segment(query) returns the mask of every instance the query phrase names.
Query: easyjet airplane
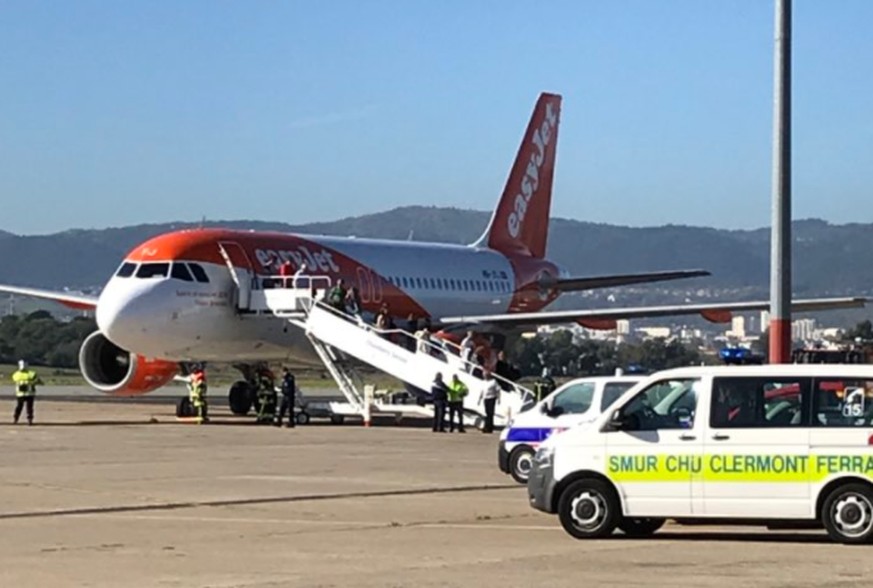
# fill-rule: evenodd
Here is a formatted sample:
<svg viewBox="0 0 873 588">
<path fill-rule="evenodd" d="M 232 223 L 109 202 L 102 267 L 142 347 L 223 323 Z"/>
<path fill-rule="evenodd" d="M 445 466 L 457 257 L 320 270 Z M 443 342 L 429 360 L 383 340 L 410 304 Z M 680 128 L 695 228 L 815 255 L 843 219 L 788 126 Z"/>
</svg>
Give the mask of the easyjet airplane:
<svg viewBox="0 0 873 588">
<path fill-rule="evenodd" d="M 246 375 L 256 363 L 312 355 L 311 345 L 302 332 L 271 316 L 256 320 L 242 314 L 236 306 L 236 286 L 229 267 L 256 282 L 276 273 L 279 264 L 289 260 L 298 270 L 359 286 L 365 313 L 372 315 L 385 303 L 395 318 L 429 317 L 434 325 L 462 330 L 467 327 L 509 329 L 513 326 L 573 321 L 594 328 L 614 328 L 616 319 L 698 313 L 718 323 L 729 319 L 731 310 L 767 309 L 769 302 L 754 302 L 555 312 L 542 311 L 564 292 L 709 275 L 705 270 L 685 270 L 625 275 L 570 277 L 545 256 L 561 101 L 560 95 L 543 94 L 539 97 L 504 190 L 484 234 L 471 246 L 217 229 L 190 229 L 160 235 L 139 245 L 126 256 L 97 299 L 29 288 L 0 285 L 0 291 L 51 299 L 74 308 L 94 309 L 99 329 L 85 340 L 80 351 L 80 369 L 91 386 L 111 394 L 136 394 L 152 391 L 166 384 L 187 361 L 231 362 Z M 864 299 L 829 299 L 795 302 L 795 310 L 812 310 L 863 305 Z"/>
</svg>

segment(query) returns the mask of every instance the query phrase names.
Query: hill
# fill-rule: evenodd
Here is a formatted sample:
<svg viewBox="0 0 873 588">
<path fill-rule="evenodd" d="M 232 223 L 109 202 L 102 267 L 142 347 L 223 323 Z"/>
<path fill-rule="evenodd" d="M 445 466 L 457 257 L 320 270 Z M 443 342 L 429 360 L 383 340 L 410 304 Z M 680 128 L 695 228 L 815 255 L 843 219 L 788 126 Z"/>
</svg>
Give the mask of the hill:
<svg viewBox="0 0 873 588">
<path fill-rule="evenodd" d="M 706 268 L 714 274 L 711 278 L 682 282 L 682 288 L 702 288 L 766 297 L 769 277 L 769 229 L 738 231 L 676 225 L 635 228 L 555 218 L 551 222 L 548 256 L 576 275 L 645 271 L 678 268 Z M 0 282 L 50 288 L 99 288 L 131 248 L 149 237 L 171 230 L 194 226 L 186 223 L 166 223 L 93 230 L 71 230 L 50 235 L 22 236 L 0 234 Z M 797 296 L 862 294 L 873 292 L 873 250 L 870 246 L 873 224 L 834 225 L 820 220 L 803 220 L 794 222 L 794 289 Z M 257 221 L 206 222 L 205 226 L 403 239 L 469 244 L 480 235 L 491 213 L 438 207 L 404 207 L 376 214 L 302 225 Z"/>
</svg>

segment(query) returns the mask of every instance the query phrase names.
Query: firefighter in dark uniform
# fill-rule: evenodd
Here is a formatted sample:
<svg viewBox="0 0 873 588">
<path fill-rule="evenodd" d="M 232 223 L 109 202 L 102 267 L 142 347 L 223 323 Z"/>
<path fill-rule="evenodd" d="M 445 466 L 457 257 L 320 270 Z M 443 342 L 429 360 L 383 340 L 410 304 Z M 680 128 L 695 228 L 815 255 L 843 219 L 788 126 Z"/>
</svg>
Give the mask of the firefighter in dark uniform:
<svg viewBox="0 0 873 588">
<path fill-rule="evenodd" d="M 34 404 L 37 384 L 43 383 L 34 370 L 29 369 L 27 363 L 23 359 L 18 362 L 18 370 L 12 374 L 12 379 L 15 386 L 16 394 L 16 406 L 14 412 L 14 423 L 18 423 L 23 408 L 26 406 L 28 424 L 32 426 L 34 417 Z"/>
<path fill-rule="evenodd" d="M 283 370 L 283 377 L 281 387 L 282 399 L 280 409 L 277 417 L 274 423 L 276 427 L 280 427 L 286 411 L 289 413 L 289 420 L 286 426 L 290 428 L 295 427 L 295 416 L 294 409 L 296 397 L 296 379 L 286 366 Z"/>
</svg>

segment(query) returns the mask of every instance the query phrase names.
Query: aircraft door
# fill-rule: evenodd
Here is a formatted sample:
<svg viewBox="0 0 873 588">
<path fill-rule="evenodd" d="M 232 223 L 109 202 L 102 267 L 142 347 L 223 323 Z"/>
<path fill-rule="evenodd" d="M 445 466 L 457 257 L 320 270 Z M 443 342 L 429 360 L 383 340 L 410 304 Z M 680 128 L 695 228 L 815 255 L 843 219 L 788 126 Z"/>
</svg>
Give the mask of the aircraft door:
<svg viewBox="0 0 873 588">
<path fill-rule="evenodd" d="M 243 247 L 239 243 L 233 242 L 219 242 L 219 248 L 220 252 L 226 263 L 237 290 L 236 305 L 239 310 L 246 310 L 250 309 L 252 282 L 254 278 L 254 272 L 253 267 L 249 258 Z"/>
</svg>

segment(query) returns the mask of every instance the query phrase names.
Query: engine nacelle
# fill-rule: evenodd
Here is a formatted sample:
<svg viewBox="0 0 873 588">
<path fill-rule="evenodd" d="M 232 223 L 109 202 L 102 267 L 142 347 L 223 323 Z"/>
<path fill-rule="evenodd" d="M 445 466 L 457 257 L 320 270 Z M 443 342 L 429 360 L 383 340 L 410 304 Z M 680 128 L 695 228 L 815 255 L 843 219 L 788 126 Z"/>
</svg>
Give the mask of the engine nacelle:
<svg viewBox="0 0 873 588">
<path fill-rule="evenodd" d="M 95 331 L 84 340 L 79 352 L 79 364 L 82 375 L 91 386 L 105 393 L 116 395 L 138 395 L 150 392 L 164 385 L 174 377 L 178 368 L 176 363 L 162 360 L 151 360 L 128 352 L 120 348 L 110 341 L 99 331 Z"/>
</svg>

